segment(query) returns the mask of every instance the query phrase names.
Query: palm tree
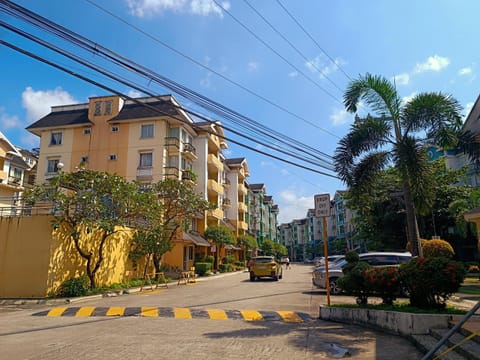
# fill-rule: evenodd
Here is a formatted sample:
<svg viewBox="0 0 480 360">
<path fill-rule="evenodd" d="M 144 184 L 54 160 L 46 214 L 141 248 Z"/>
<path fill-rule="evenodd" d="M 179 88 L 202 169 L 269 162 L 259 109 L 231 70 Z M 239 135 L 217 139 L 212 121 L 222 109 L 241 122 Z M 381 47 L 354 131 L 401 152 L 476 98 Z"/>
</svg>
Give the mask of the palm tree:
<svg viewBox="0 0 480 360">
<path fill-rule="evenodd" d="M 366 193 L 375 181 L 378 172 L 392 165 L 397 168 L 401 176 L 406 217 L 408 238 L 413 256 L 422 256 L 422 252 L 416 216 L 416 206 L 423 205 L 421 201 L 428 201 L 428 193 L 433 191 L 429 187 L 428 176 L 430 169 L 424 144 L 426 139 L 443 148 L 456 145 L 461 124 L 461 107 L 455 98 L 442 93 L 420 93 L 404 103 L 399 96 L 394 84 L 384 77 L 367 74 L 350 82 L 344 96 L 344 104 L 348 112 L 356 113 L 359 102 L 364 102 L 376 114 L 361 120 L 357 117 L 349 132 L 340 141 L 334 156 L 335 168 L 340 177 L 352 190 Z"/>
</svg>

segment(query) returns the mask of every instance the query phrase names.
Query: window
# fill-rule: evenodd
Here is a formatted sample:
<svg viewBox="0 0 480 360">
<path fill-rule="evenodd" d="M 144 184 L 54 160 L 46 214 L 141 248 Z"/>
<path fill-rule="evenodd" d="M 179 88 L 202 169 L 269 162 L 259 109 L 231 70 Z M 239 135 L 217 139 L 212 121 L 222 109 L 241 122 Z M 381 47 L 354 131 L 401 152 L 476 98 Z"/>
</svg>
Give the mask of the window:
<svg viewBox="0 0 480 360">
<path fill-rule="evenodd" d="M 190 261 L 194 260 L 193 250 L 193 246 L 189 246 L 189 256 L 188 256 Z"/>
<path fill-rule="evenodd" d="M 117 160 L 117 156 L 116 154 L 112 154 L 110 155 L 109 156 L 109 160 L 113 161 Z"/>
<path fill-rule="evenodd" d="M 153 157 L 151 152 L 147 153 L 140 153 L 139 163 L 139 167 L 141 168 L 152 167 L 153 163 Z"/>
<path fill-rule="evenodd" d="M 94 115 L 96 116 L 101 115 L 102 111 L 102 102 L 100 101 L 96 101 L 94 104 Z"/>
<path fill-rule="evenodd" d="M 112 100 L 107 100 L 109 101 L 105 101 L 104 106 L 105 104 L 105 108 L 104 115 L 110 115 L 112 114 L 113 102 Z"/>
<path fill-rule="evenodd" d="M 141 138 L 153 138 L 154 136 L 154 125 L 152 124 L 147 124 L 145 125 L 141 125 Z"/>
<path fill-rule="evenodd" d="M 90 135 L 91 133 L 91 128 L 88 128 L 84 129 L 83 133 L 85 134 L 83 135 Z"/>
<path fill-rule="evenodd" d="M 47 166 L 47 173 L 56 173 L 58 172 L 58 168 L 57 166 L 59 162 L 59 159 L 48 159 Z"/>
<path fill-rule="evenodd" d="M 62 133 L 60 132 L 54 132 L 56 133 L 51 133 L 51 136 L 50 145 L 61 145 L 62 143 Z"/>
<path fill-rule="evenodd" d="M 111 131 L 115 133 L 119 131 L 119 127 L 117 126 L 112 126 L 111 129 Z"/>
<path fill-rule="evenodd" d="M 81 163 L 88 163 L 88 156 L 82 156 L 81 159 Z"/>
</svg>

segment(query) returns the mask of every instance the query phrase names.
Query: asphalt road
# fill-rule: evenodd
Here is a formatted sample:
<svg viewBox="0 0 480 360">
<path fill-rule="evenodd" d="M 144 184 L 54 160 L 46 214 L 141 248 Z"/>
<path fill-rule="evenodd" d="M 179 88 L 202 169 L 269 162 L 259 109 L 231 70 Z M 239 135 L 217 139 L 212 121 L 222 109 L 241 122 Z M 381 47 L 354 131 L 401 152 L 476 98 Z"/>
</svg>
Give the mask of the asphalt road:
<svg viewBox="0 0 480 360">
<path fill-rule="evenodd" d="M 170 284 L 168 289 L 149 290 L 116 297 L 98 297 L 79 299 L 69 304 L 28 304 L 3 307 L 0 313 L 0 358 L 13 359 L 212 359 L 321 359 L 340 358 L 346 351 L 351 359 L 421 359 L 421 354 L 409 341 L 403 338 L 356 326 L 323 321 L 318 319 L 319 305 L 327 303 L 325 293 L 312 288 L 310 276 L 311 266 L 295 264 L 288 270 L 284 271 L 284 278 L 277 282 L 271 280 L 249 281 L 247 272 L 229 274 L 200 280 L 193 284 L 183 285 Z M 116 312 L 124 316 L 92 316 L 99 309 Z M 139 316 L 144 309 L 157 309 L 154 316 Z M 352 301 L 350 297 L 332 297 L 332 303 Z M 223 313 L 242 315 L 223 318 L 208 315 Z M 274 314 L 301 314 L 300 320 L 296 317 L 273 316 Z M 244 319 L 256 313 L 260 318 Z"/>
</svg>

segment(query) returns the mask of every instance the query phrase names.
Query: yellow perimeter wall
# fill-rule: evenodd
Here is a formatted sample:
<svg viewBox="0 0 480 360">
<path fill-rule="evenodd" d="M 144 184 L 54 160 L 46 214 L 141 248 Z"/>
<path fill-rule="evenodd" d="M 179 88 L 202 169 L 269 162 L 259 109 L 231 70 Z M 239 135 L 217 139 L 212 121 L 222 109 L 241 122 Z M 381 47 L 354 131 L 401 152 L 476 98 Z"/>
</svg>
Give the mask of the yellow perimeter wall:
<svg viewBox="0 0 480 360">
<path fill-rule="evenodd" d="M 67 239 L 64 230 L 52 231 L 52 217 L 47 216 L 0 218 L 0 298 L 22 298 L 45 297 L 54 292 L 62 282 L 68 279 L 85 273 L 85 261 L 78 254 L 71 240 Z M 128 257 L 130 242 L 129 230 L 125 229 L 108 239 L 104 260 L 96 276 L 97 286 L 123 282 L 126 268 L 129 264 Z"/>
</svg>

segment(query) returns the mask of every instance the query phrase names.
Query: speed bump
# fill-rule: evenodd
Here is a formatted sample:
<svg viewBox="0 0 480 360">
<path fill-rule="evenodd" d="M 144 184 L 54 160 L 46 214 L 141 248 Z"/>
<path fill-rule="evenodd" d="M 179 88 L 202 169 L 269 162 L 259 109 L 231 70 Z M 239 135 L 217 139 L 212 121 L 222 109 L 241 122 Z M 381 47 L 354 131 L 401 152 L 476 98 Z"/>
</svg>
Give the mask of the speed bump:
<svg viewBox="0 0 480 360">
<path fill-rule="evenodd" d="M 232 320 L 242 320 L 251 322 L 266 321 L 279 321 L 287 323 L 299 323 L 312 320 L 309 314 L 291 311 L 270 311 L 248 310 L 196 309 L 168 307 L 97 307 L 88 306 L 84 307 L 58 307 L 32 314 L 35 316 L 58 317 L 99 317 L 103 316 L 108 317 L 120 316 L 129 317 L 134 316 L 143 317 L 190 319 Z"/>
</svg>

